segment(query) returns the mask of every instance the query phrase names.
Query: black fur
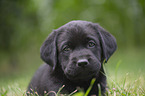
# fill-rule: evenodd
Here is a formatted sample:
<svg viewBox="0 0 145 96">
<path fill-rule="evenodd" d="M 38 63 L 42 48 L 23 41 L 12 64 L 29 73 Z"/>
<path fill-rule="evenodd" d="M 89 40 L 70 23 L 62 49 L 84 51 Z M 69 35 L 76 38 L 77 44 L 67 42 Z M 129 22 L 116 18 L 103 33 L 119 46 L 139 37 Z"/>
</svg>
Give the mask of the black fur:
<svg viewBox="0 0 145 96">
<path fill-rule="evenodd" d="M 55 30 L 51 33 L 43 44 L 40 51 L 41 51 L 41 56 L 42 60 L 47 64 L 42 65 L 37 71 L 31 81 L 29 85 L 27 93 L 28 92 L 33 92 L 29 89 L 32 89 L 40 95 L 44 95 L 44 91 L 48 92 L 53 91 L 57 92 L 64 84 L 65 86 L 61 92 L 62 93 L 68 94 L 74 91 L 78 87 L 82 88 L 85 92 L 87 90 L 89 86 L 92 79 L 92 78 L 96 78 L 95 84 L 94 84 L 92 89 L 89 95 L 98 95 L 98 84 L 100 84 L 102 94 L 106 93 L 105 92 L 106 84 L 106 76 L 102 73 L 104 73 L 103 66 L 102 64 L 105 59 L 106 63 L 110 57 L 114 52 L 116 50 L 117 46 L 115 38 L 101 27 L 98 24 L 85 21 L 72 21 L 68 23 Z M 54 96 L 54 94 L 49 94 L 49 96 Z"/>
</svg>

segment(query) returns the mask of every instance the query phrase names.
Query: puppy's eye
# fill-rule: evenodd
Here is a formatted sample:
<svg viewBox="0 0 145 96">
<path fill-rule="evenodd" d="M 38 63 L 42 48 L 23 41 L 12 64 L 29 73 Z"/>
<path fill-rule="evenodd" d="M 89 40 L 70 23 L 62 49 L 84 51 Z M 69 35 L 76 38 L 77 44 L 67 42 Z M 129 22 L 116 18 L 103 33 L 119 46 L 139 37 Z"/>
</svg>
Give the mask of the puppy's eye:
<svg viewBox="0 0 145 96">
<path fill-rule="evenodd" d="M 67 45 L 66 44 L 63 48 L 63 52 L 64 50 L 66 52 L 71 50 L 71 48 Z"/>
<path fill-rule="evenodd" d="M 92 40 L 88 42 L 88 47 L 91 47 L 89 48 L 95 47 L 96 43 Z"/>
</svg>

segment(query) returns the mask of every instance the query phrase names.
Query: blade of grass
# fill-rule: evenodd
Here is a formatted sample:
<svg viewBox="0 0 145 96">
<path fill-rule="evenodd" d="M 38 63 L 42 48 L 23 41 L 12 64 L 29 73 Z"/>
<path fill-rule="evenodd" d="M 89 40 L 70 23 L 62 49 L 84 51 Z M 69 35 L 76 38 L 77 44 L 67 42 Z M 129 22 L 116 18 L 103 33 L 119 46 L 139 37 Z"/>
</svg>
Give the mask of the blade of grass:
<svg viewBox="0 0 145 96">
<path fill-rule="evenodd" d="M 74 91 L 67 96 L 70 96 L 77 92 L 79 90 L 76 90 Z"/>
<path fill-rule="evenodd" d="M 123 86 L 123 90 L 125 88 L 126 80 L 126 79 L 128 75 L 128 73 L 127 73 L 124 79 Z"/>
<path fill-rule="evenodd" d="M 115 81 L 117 81 L 117 77 L 118 69 L 122 61 L 120 59 L 116 65 L 115 72 Z"/>
<path fill-rule="evenodd" d="M 101 87 L 99 83 L 98 85 L 99 95 L 97 96 L 101 96 Z"/>
<path fill-rule="evenodd" d="M 66 86 L 64 84 L 59 90 L 56 95 L 57 96 L 59 96 L 60 91 Z"/>
<path fill-rule="evenodd" d="M 87 90 L 84 96 L 88 96 L 88 95 L 90 92 L 96 80 L 96 78 L 93 78 L 88 89 Z"/>
</svg>

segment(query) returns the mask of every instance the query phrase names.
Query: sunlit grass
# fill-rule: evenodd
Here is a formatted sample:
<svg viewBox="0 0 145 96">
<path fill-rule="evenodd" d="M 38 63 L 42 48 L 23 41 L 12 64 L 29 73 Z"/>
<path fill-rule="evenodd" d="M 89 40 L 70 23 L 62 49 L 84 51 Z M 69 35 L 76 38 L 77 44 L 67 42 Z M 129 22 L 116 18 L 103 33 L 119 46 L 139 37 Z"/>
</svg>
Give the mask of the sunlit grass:
<svg viewBox="0 0 145 96">
<path fill-rule="evenodd" d="M 106 93 L 107 96 L 145 96 L 145 78 L 142 76 L 138 76 L 140 77 L 136 79 L 132 79 L 130 74 L 127 73 L 124 77 L 120 77 L 120 80 L 116 81 L 114 80 L 116 79 L 110 76 L 108 78 L 108 89 Z M 17 83 L 13 83 L 15 84 L 8 85 L 4 87 L 0 87 L 0 96 L 26 96 L 26 87 L 25 85 L 22 89 L 22 87 L 19 86 L 21 85 Z M 77 90 L 73 92 L 69 95 L 62 95 L 61 93 L 61 96 L 87 96 L 89 92 L 90 89 L 88 89 L 88 90 L 85 94 L 83 91 L 79 91 L 77 94 Z M 60 89 L 61 90 L 57 93 L 56 94 L 55 92 L 56 96 L 60 96 L 59 92 L 62 90 Z M 63 85 L 62 89 L 64 87 Z M 28 82 L 30 81 L 25 81 Z M 48 94 L 47 92 L 46 94 Z M 91 85 L 92 87 L 92 84 Z"/>
<path fill-rule="evenodd" d="M 134 80 L 132 80 L 128 78 L 125 77 L 121 79 L 120 82 L 117 82 L 113 80 L 109 81 L 109 85 L 108 83 L 109 87 L 109 89 L 107 93 L 109 96 L 115 95 L 116 96 L 120 95 L 127 96 L 144 96 L 145 94 L 145 89 L 144 84 L 145 86 L 144 79 L 143 77 L 139 77 L 138 79 Z"/>
</svg>

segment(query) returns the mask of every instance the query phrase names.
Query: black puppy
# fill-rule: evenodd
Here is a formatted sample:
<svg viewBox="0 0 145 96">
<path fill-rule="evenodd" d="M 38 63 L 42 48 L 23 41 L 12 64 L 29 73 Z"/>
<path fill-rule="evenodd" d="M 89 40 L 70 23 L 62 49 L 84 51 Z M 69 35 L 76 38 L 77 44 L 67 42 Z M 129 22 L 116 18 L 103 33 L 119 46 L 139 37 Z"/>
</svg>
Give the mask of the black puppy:
<svg viewBox="0 0 145 96">
<path fill-rule="evenodd" d="M 44 92 L 48 92 L 53 91 L 57 92 L 64 84 L 65 86 L 61 92 L 67 94 L 68 94 L 74 91 L 78 87 L 82 88 L 85 92 L 87 90 L 89 86 L 92 79 L 92 78 L 96 78 L 95 84 L 93 86 L 89 95 L 98 95 L 98 84 L 100 84 L 102 94 L 106 93 L 105 92 L 106 86 L 106 77 L 104 74 L 103 65 L 104 59 L 106 63 L 107 61 L 114 52 L 116 50 L 117 46 L 115 38 L 101 27 L 98 24 L 85 21 L 72 21 L 68 23 L 55 30 L 51 33 L 43 44 L 40 51 L 41 51 L 41 56 L 42 60 L 47 64 L 42 65 L 37 71 L 31 81 L 28 88 L 28 92 L 33 93 L 31 90 L 33 90 L 39 94 L 40 95 L 44 95 Z M 54 94 L 49 94 L 49 96 L 54 96 Z"/>
</svg>

